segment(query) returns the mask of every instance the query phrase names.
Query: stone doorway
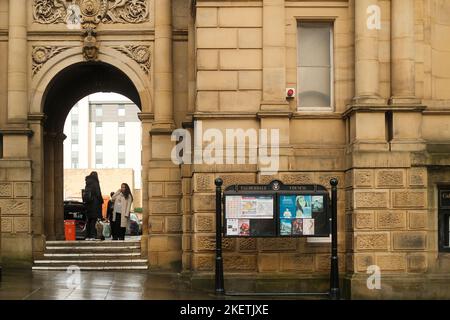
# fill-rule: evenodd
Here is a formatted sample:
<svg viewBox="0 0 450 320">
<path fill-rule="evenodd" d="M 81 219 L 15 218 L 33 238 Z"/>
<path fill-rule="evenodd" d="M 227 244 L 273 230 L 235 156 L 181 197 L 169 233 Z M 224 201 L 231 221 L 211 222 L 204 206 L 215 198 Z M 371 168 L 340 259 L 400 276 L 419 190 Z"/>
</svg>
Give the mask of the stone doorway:
<svg viewBox="0 0 450 320">
<path fill-rule="evenodd" d="M 33 236 L 33 253 L 34 259 L 42 256 L 46 241 L 64 240 L 64 209 L 63 205 L 64 175 L 64 159 L 63 142 L 65 138 L 63 133 L 65 121 L 72 107 L 82 98 L 96 92 L 115 92 L 128 98 L 140 109 L 139 116 L 142 121 L 142 132 L 145 132 L 150 105 L 146 92 L 146 88 L 141 88 L 141 83 L 135 84 L 141 80 L 133 74 L 123 71 L 111 63 L 99 62 L 78 62 L 67 66 L 55 74 L 45 87 L 42 94 L 41 107 L 42 113 L 34 116 L 34 134 L 31 139 L 32 179 L 33 198 L 31 204 L 34 212 L 32 220 Z M 146 195 L 146 170 L 145 155 L 142 159 L 142 194 Z M 142 198 L 143 218 L 143 235 L 148 221 L 147 204 Z M 142 154 L 148 154 L 150 142 L 142 138 Z M 145 256 L 148 238 L 144 236 L 141 240 L 142 244 L 142 252 Z"/>
</svg>

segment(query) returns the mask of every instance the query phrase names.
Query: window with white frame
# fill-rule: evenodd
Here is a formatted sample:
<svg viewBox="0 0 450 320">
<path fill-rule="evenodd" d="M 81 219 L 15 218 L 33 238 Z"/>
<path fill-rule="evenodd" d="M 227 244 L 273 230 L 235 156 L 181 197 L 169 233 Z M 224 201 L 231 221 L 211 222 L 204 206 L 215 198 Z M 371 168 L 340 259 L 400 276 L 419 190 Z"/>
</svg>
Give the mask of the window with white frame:
<svg viewBox="0 0 450 320">
<path fill-rule="evenodd" d="M 125 106 L 123 105 L 119 105 L 118 108 L 118 116 L 124 116 L 126 115 L 125 110 Z"/>
<path fill-rule="evenodd" d="M 331 22 L 298 21 L 298 42 L 297 59 L 297 82 L 298 102 L 297 104 L 299 109 L 312 108 L 321 110 L 333 107 L 333 24 Z"/>
<path fill-rule="evenodd" d="M 103 112 L 102 105 L 96 105 L 95 108 L 95 114 L 97 117 L 101 117 L 103 114 Z"/>
</svg>

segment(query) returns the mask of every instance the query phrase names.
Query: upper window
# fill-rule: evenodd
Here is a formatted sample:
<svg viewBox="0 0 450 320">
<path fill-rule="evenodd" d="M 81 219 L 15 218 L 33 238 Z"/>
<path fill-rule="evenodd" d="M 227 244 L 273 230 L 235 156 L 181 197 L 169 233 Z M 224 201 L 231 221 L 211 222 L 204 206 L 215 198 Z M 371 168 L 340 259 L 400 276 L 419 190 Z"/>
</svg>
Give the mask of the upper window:
<svg viewBox="0 0 450 320">
<path fill-rule="evenodd" d="M 333 57 L 333 39 L 332 33 L 333 31 L 332 23 L 324 22 L 298 22 L 298 45 L 297 60 L 298 108 L 328 108 L 332 107 Z"/>
<path fill-rule="evenodd" d="M 103 112 L 102 105 L 96 105 L 95 110 L 95 114 L 97 117 L 101 117 L 103 114 Z"/>
<path fill-rule="evenodd" d="M 125 106 L 123 105 L 119 105 L 118 110 L 118 116 L 125 116 Z"/>
</svg>

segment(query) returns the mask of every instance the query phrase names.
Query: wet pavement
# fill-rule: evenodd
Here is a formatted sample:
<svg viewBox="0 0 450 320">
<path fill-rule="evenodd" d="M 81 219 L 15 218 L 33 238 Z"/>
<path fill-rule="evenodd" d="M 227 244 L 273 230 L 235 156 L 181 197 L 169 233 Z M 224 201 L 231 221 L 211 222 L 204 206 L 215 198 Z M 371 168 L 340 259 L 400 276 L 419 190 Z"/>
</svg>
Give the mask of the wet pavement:
<svg viewBox="0 0 450 320">
<path fill-rule="evenodd" d="M 271 299 L 317 299 L 317 297 L 285 296 L 280 297 L 266 296 L 224 296 L 218 297 L 213 293 L 213 288 L 209 291 L 193 290 L 176 274 L 164 274 L 145 271 L 119 271 L 115 272 L 87 271 L 82 271 L 79 275 L 67 273 L 66 271 L 31 271 L 26 270 L 16 271 L 3 270 L 2 280 L 0 282 L 0 300 L 219 300 L 226 300 L 255 299 L 260 300 Z"/>
</svg>

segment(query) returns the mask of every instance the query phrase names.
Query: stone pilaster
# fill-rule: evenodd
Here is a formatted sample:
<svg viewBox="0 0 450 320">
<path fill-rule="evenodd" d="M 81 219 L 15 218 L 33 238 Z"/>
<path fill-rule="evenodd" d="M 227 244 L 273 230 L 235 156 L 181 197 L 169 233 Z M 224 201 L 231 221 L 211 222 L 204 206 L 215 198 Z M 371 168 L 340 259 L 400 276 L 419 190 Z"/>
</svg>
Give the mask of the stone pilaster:
<svg viewBox="0 0 450 320">
<path fill-rule="evenodd" d="M 378 0 L 358 0 L 354 2 L 355 8 L 355 91 L 354 104 L 360 105 L 361 104 L 377 105 L 380 104 L 382 105 L 386 102 L 380 97 L 379 88 L 380 84 L 379 67 L 378 36 L 378 30 L 375 28 L 369 28 L 367 23 L 368 19 L 368 8 L 371 6 L 378 6 Z"/>
<path fill-rule="evenodd" d="M 155 119 L 152 130 L 160 130 L 173 129 L 174 125 L 173 114 L 173 77 L 172 36 L 172 9 L 171 0 L 155 0 L 155 38 L 154 53 L 155 57 L 154 74 L 155 91 L 154 100 L 154 107 Z"/>
<path fill-rule="evenodd" d="M 411 0 L 391 0 L 391 85 L 392 95 L 389 102 L 394 105 L 404 105 L 419 104 L 420 100 L 416 98 L 415 89 L 415 40 L 414 11 L 415 1 Z"/>
</svg>

